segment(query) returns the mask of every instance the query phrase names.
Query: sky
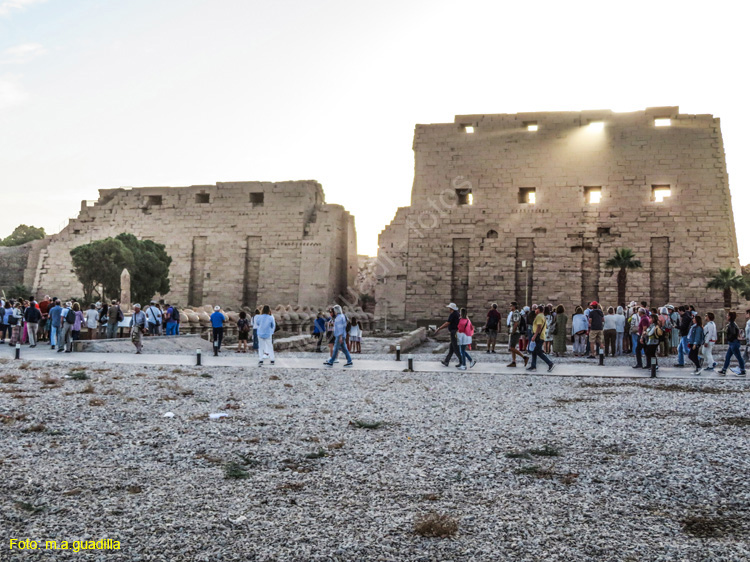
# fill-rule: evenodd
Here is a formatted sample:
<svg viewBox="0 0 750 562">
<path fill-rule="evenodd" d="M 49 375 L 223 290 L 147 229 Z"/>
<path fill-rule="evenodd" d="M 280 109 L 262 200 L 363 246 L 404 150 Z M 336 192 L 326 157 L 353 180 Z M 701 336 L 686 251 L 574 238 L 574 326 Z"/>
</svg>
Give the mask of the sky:
<svg viewBox="0 0 750 562">
<path fill-rule="evenodd" d="M 340 203 L 356 216 L 359 253 L 375 255 L 378 233 L 389 223 L 398 207 L 409 205 L 414 169 L 413 141 L 414 124 L 452 122 L 455 115 L 602 109 L 630 111 L 659 106 L 679 106 L 682 113 L 709 113 L 721 118 L 741 261 L 750 264 L 750 223 L 739 214 L 749 208 L 750 113 L 747 109 L 747 42 L 742 2 L 657 1 L 643 2 L 537 2 L 382 0 L 378 2 L 299 0 L 0 0 L 0 236 L 7 236 L 18 223 L 33 224 L 55 234 L 77 214 L 82 200 L 96 200 L 100 188 L 192 185 L 231 181 L 319 180 L 329 203 Z"/>
</svg>

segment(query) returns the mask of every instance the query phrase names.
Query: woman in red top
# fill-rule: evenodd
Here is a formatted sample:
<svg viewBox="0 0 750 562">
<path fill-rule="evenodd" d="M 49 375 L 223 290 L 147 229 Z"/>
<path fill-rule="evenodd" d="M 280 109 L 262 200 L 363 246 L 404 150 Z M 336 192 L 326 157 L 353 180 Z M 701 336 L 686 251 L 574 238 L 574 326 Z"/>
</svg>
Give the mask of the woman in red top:
<svg viewBox="0 0 750 562">
<path fill-rule="evenodd" d="M 474 332 L 474 328 L 468 317 L 466 308 L 462 308 L 460 312 L 460 320 L 459 320 L 457 337 L 460 353 L 460 364 L 458 368 L 460 370 L 467 370 L 467 358 L 470 363 L 469 367 L 473 367 L 476 363 L 476 359 L 474 361 L 467 351 L 467 347 L 472 343 L 472 337 Z"/>
</svg>

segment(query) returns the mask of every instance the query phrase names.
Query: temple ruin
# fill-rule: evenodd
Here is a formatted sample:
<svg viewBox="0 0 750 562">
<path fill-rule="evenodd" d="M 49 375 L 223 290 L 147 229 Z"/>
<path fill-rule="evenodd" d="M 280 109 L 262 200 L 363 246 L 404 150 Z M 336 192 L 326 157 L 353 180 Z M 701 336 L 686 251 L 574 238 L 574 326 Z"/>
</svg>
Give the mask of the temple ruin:
<svg viewBox="0 0 750 562">
<path fill-rule="evenodd" d="M 0 261 L 9 264 L 6 283 L 24 283 L 38 294 L 53 294 L 64 298 L 81 296 L 84 292 L 72 269 L 70 252 L 74 247 L 124 232 L 165 245 L 167 252 L 173 259 L 170 269 L 171 292 L 160 297 L 183 306 L 220 305 L 237 309 L 241 306 L 290 304 L 319 307 L 336 302 L 354 282 L 357 271 L 356 233 L 353 216 L 339 205 L 325 203 L 322 187 L 316 181 L 291 181 L 287 182 L 232 182 L 184 187 L 162 187 L 101 189 L 97 202 L 82 202 L 80 213 L 58 234 L 0 254 Z"/>
<path fill-rule="evenodd" d="M 389 319 L 389 326 L 434 323 L 445 316 L 445 305 L 452 301 L 468 308 L 480 323 L 489 304 L 496 301 L 504 310 L 510 301 L 561 303 L 567 307 L 595 300 L 616 306 L 617 292 L 616 273 L 603 266 L 618 248 L 631 248 L 644 269 L 629 272 L 628 298 L 660 305 L 689 302 L 704 310 L 722 307 L 722 293 L 706 289 L 707 278 L 720 268 L 733 267 L 739 271 L 738 251 L 719 119 L 709 115 L 684 115 L 674 106 L 629 113 L 595 111 L 456 116 L 454 123 L 417 125 L 414 139 L 415 173 L 410 206 L 401 208 L 379 237 L 376 316 Z"/>
</svg>

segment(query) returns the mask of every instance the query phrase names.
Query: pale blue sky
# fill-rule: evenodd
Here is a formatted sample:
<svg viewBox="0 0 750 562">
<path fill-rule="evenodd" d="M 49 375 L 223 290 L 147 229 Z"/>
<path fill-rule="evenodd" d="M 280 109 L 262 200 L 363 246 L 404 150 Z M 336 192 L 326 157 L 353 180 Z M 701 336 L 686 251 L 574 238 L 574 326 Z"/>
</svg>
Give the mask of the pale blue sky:
<svg viewBox="0 0 750 562">
<path fill-rule="evenodd" d="M 271 2 L 216 0 L 0 0 L 0 188 L 3 200 L 0 236 L 5 236 L 19 223 L 34 224 L 55 232 L 77 213 L 81 199 L 96 199 L 100 187 L 206 184 L 219 181 L 313 179 L 322 182 L 328 202 L 341 203 L 356 216 L 360 253 L 375 254 L 378 234 L 400 206 L 409 204 L 413 173 L 412 137 L 415 123 L 452 122 L 454 114 L 593 109 L 636 110 L 652 106 L 679 105 L 683 113 L 710 113 L 721 117 L 742 263 L 750 263 L 750 224 L 738 211 L 750 208 L 748 163 L 750 118 L 746 105 L 746 41 L 741 3 L 657 2 L 527 2 L 384 0 L 379 2 L 278 0 Z"/>
</svg>

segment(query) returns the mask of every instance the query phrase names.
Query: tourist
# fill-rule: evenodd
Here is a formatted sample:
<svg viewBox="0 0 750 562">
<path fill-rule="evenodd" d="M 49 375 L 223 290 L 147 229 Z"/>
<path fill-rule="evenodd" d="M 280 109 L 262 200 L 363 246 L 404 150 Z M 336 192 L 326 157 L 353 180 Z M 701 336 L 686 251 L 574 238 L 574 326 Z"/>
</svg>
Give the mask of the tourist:
<svg viewBox="0 0 750 562">
<path fill-rule="evenodd" d="M 596 355 L 598 355 L 603 341 L 604 315 L 601 309 L 596 301 L 590 302 L 588 318 L 589 316 L 589 344 L 595 343 L 596 348 Z M 590 352 L 592 351 L 590 347 L 588 356 L 591 360 L 596 357 Z"/>
<path fill-rule="evenodd" d="M 659 308 L 658 317 L 660 325 L 663 329 L 664 335 L 660 342 L 660 356 L 667 357 L 669 354 L 671 346 L 670 344 L 671 340 L 671 329 L 672 327 L 671 320 L 667 306 Z"/>
<path fill-rule="evenodd" d="M 689 359 L 693 362 L 696 367 L 692 374 L 695 375 L 699 375 L 702 370 L 699 354 L 700 350 L 704 343 L 705 339 L 705 333 L 703 327 L 702 317 L 696 314 L 692 319 L 693 325 L 688 343 L 689 350 Z"/>
<path fill-rule="evenodd" d="M 718 373 L 721 375 L 725 375 L 731 363 L 732 356 L 736 357 L 738 361 L 740 370 L 737 376 L 745 376 L 746 374 L 744 361 L 740 351 L 740 343 L 739 339 L 740 331 L 736 321 L 736 312 L 731 310 L 728 314 L 728 322 L 725 330 L 725 334 L 728 347 L 722 369 Z"/>
<path fill-rule="evenodd" d="M 516 360 L 517 356 L 521 357 L 525 367 L 528 363 L 529 359 L 528 355 L 524 355 L 518 348 L 521 338 L 526 336 L 526 319 L 523 313 L 518 310 L 518 305 L 515 301 L 510 304 L 511 309 L 506 321 L 509 329 L 509 345 L 508 349 L 511 355 L 511 361 L 506 367 L 516 367 Z"/>
<path fill-rule="evenodd" d="M 28 341 L 30 345 L 30 349 L 36 347 L 36 338 L 38 334 L 38 325 L 42 318 L 41 310 L 36 306 L 36 302 L 32 299 L 29 305 L 24 312 L 25 327 L 27 332 Z"/>
<path fill-rule="evenodd" d="M 76 321 L 76 315 L 71 302 L 66 302 L 60 313 L 60 323 L 58 328 L 57 343 L 57 352 L 64 352 L 68 353 L 72 352 L 73 339 L 72 334 L 73 327 Z"/>
<path fill-rule="evenodd" d="M 326 338 L 327 344 L 329 348 L 329 359 L 333 357 L 333 350 L 335 343 L 334 330 L 335 322 L 335 318 L 336 314 L 334 308 L 328 308 L 328 318 L 326 322 Z"/>
<path fill-rule="evenodd" d="M 352 363 L 352 357 L 349 353 L 349 350 L 346 346 L 346 316 L 338 303 L 333 309 L 336 318 L 335 318 L 333 326 L 333 336 L 336 341 L 333 347 L 333 354 L 329 360 L 324 363 L 329 367 L 334 364 L 339 353 L 339 349 L 343 349 L 346 357 L 346 363 L 343 367 L 350 367 L 355 363 Z"/>
<path fill-rule="evenodd" d="M 607 307 L 607 313 L 604 319 L 603 329 L 604 349 L 605 356 L 615 356 L 616 352 L 616 340 L 617 336 L 615 311 L 613 307 Z"/>
<path fill-rule="evenodd" d="M 530 306 L 524 306 L 526 325 L 526 343 L 527 347 L 530 342 L 532 337 L 533 329 L 532 325 L 536 317 L 537 307 L 539 305 L 533 304 Z"/>
<path fill-rule="evenodd" d="M 166 310 L 165 319 L 166 317 L 166 332 L 168 336 L 174 336 L 179 335 L 180 316 L 178 308 L 174 305 L 168 304 Z"/>
<path fill-rule="evenodd" d="M 142 341 L 143 337 L 147 332 L 147 318 L 144 312 L 142 312 L 140 304 L 133 304 L 133 312 L 130 323 L 130 338 L 136 349 L 136 354 L 141 354 L 142 350 Z"/>
<path fill-rule="evenodd" d="M 265 356 L 269 356 L 271 365 L 275 365 L 275 358 L 272 337 L 276 329 L 276 323 L 268 305 L 264 305 L 262 309 L 262 314 L 257 314 L 254 318 L 254 325 L 257 326 L 259 366 L 263 366 Z"/>
<path fill-rule="evenodd" d="M 659 369 L 657 353 L 660 339 L 663 338 L 663 330 L 659 324 L 658 319 L 658 315 L 653 312 L 649 318 L 647 311 L 643 310 L 644 316 L 648 323 L 644 328 L 642 335 L 642 344 L 645 348 L 646 364 L 643 368 L 650 370 L 654 361 L 656 369 Z"/>
<path fill-rule="evenodd" d="M 585 353 L 586 340 L 589 326 L 588 320 L 581 306 L 576 306 L 572 319 L 573 351 L 575 357 L 583 357 Z"/>
<path fill-rule="evenodd" d="M 555 332 L 553 338 L 553 351 L 556 357 L 564 357 L 567 350 L 567 326 L 568 318 L 565 312 L 564 306 L 561 304 L 556 307 L 555 326 Z"/>
<path fill-rule="evenodd" d="M 108 305 L 105 303 L 101 303 L 97 302 L 98 314 L 98 325 L 97 338 L 102 339 L 106 338 L 106 333 L 108 318 Z"/>
<path fill-rule="evenodd" d="M 635 306 L 635 309 L 633 306 L 629 307 L 627 320 L 629 327 L 629 331 L 631 342 L 631 352 L 634 356 L 638 348 L 638 341 L 640 337 L 639 330 L 639 325 L 641 318 L 639 313 L 639 309 L 636 304 L 633 302 L 630 304 Z"/>
<path fill-rule="evenodd" d="M 553 307 L 551 304 L 547 304 L 544 308 L 545 320 L 547 324 L 547 329 L 546 336 L 544 339 L 544 350 L 547 354 L 551 353 L 552 345 L 553 340 L 555 331 L 556 331 L 555 318 Z"/>
<path fill-rule="evenodd" d="M 496 353 L 495 349 L 497 338 L 500 319 L 500 314 L 497 309 L 499 305 L 493 303 L 489 311 L 488 311 L 484 330 L 487 335 L 487 349 L 486 353 Z"/>
<path fill-rule="evenodd" d="M 62 308 L 59 298 L 53 300 L 54 305 L 49 310 L 48 324 L 50 328 L 50 335 L 49 339 L 52 351 L 59 347 L 57 342 L 60 331 Z"/>
<path fill-rule="evenodd" d="M 467 358 L 470 363 L 469 367 L 475 366 L 476 362 L 468 353 L 467 348 L 471 345 L 474 332 L 474 328 L 471 322 L 468 318 L 467 311 L 464 307 L 460 311 L 460 318 L 457 333 L 457 342 L 459 346 L 460 354 L 460 362 L 458 368 L 460 370 L 467 370 Z"/>
<path fill-rule="evenodd" d="M 448 367 L 453 356 L 455 353 L 460 365 L 461 358 L 457 340 L 458 325 L 460 320 L 459 308 L 456 304 L 451 302 L 447 307 L 452 311 L 449 315 L 448 320 L 436 330 L 434 335 L 436 335 L 445 328 L 448 328 L 450 336 L 450 340 L 449 349 L 445 359 L 440 362 L 445 366 Z"/>
<path fill-rule="evenodd" d="M 638 323 L 634 333 L 636 333 L 638 337 L 635 353 L 636 357 L 636 364 L 633 368 L 641 369 L 643 366 L 642 358 L 647 348 L 648 337 L 646 333 L 651 325 L 651 320 L 644 308 L 639 308 L 638 313 Z M 647 357 L 647 365 L 650 366 L 650 358 Z"/>
<path fill-rule="evenodd" d="M 670 354 L 675 356 L 678 352 L 678 348 L 680 340 L 679 326 L 680 322 L 680 315 L 673 305 L 670 304 L 666 307 L 669 314 L 671 329 L 670 328 L 669 338 Z"/>
<path fill-rule="evenodd" d="M 87 329 L 87 339 L 92 340 L 97 339 L 97 331 L 99 324 L 99 313 L 97 310 L 96 305 L 92 303 L 86 311 L 84 315 L 85 324 Z"/>
<path fill-rule="evenodd" d="M 354 316 L 351 321 L 350 334 L 350 340 L 352 343 L 352 353 L 361 354 L 361 346 L 362 328 L 359 320 Z"/>
<path fill-rule="evenodd" d="M 253 331 L 253 350 L 259 350 L 258 328 L 258 324 L 260 321 L 260 309 L 256 308 L 252 319 Z"/>
<path fill-rule="evenodd" d="M 548 372 L 552 371 L 555 365 L 551 361 L 545 354 L 543 350 L 543 345 L 546 335 L 546 321 L 543 307 L 539 307 L 534 311 L 532 306 L 532 311 L 536 314 L 532 323 L 532 335 L 530 339 L 529 347 L 531 352 L 531 365 L 526 369 L 529 371 L 536 371 L 536 364 L 538 357 L 548 365 Z"/>
<path fill-rule="evenodd" d="M 616 356 L 622 356 L 624 352 L 625 332 L 627 324 L 623 306 L 618 306 L 615 316 L 616 342 Z"/>
<path fill-rule="evenodd" d="M 78 302 L 74 302 L 72 308 L 75 313 L 75 320 L 71 332 L 72 340 L 77 342 L 80 338 L 80 334 L 84 321 L 84 316 L 80 308 L 80 304 Z"/>
<path fill-rule="evenodd" d="M 706 366 L 705 371 L 713 371 L 717 363 L 715 361 L 713 355 L 713 349 L 716 344 L 718 337 L 718 331 L 715 322 L 715 315 L 711 312 L 707 312 L 706 315 L 707 321 L 703 327 L 704 333 L 703 353 Z"/>
<path fill-rule="evenodd" d="M 42 301 L 39 302 L 39 308 L 41 315 L 41 319 L 38 325 L 36 342 L 44 342 L 47 331 L 48 310 L 52 305 L 49 295 L 45 295 Z"/>
<path fill-rule="evenodd" d="M 326 319 L 322 312 L 318 312 L 316 318 L 314 322 L 313 333 L 313 338 L 316 339 L 316 352 L 322 352 L 322 347 L 321 347 L 323 339 L 326 333 Z"/>
<path fill-rule="evenodd" d="M 746 346 L 744 354 L 744 358 L 747 363 L 750 349 L 750 309 L 747 309 L 745 315 L 746 313 L 745 336 Z"/>
<path fill-rule="evenodd" d="M 124 318 L 121 308 L 116 300 L 113 300 L 109 308 L 108 313 L 107 329 L 106 336 L 109 340 L 117 337 L 117 332 L 119 324 Z"/>
<path fill-rule="evenodd" d="M 11 327 L 8 321 L 9 316 L 12 315 L 12 309 L 11 304 L 8 300 L 4 301 L 2 309 L 0 309 L 0 344 L 4 344 L 9 331 L 11 331 Z"/>
<path fill-rule="evenodd" d="M 688 335 L 693 324 L 692 321 L 692 315 L 688 307 L 684 306 L 680 306 L 679 309 L 680 318 L 679 329 L 680 341 L 678 345 L 678 356 L 677 363 L 673 366 L 680 368 L 685 367 L 685 355 L 689 354 L 688 343 Z"/>
<path fill-rule="evenodd" d="M 215 306 L 214 311 L 211 315 L 210 318 L 212 329 L 214 349 L 216 353 L 220 352 L 223 339 L 225 318 L 221 311 L 220 306 Z"/>
<path fill-rule="evenodd" d="M 9 344 L 13 346 L 21 342 L 21 335 L 23 327 L 23 307 L 21 302 L 17 302 L 11 310 L 11 315 L 8 317 L 11 328 L 11 336 Z"/>
<path fill-rule="evenodd" d="M 247 319 L 247 314 L 244 310 L 239 313 L 239 318 L 237 322 L 238 336 L 238 347 L 236 353 L 247 353 L 247 344 L 251 329 L 250 320 Z"/>
<path fill-rule="evenodd" d="M 158 306 L 156 301 L 152 300 L 144 312 L 147 318 L 148 334 L 152 336 L 159 335 L 162 323 L 162 313 Z"/>
</svg>

